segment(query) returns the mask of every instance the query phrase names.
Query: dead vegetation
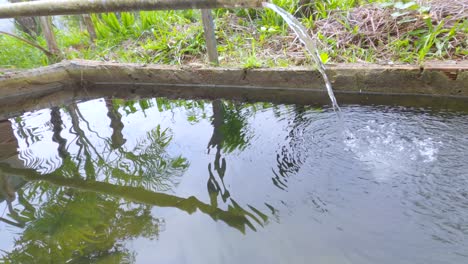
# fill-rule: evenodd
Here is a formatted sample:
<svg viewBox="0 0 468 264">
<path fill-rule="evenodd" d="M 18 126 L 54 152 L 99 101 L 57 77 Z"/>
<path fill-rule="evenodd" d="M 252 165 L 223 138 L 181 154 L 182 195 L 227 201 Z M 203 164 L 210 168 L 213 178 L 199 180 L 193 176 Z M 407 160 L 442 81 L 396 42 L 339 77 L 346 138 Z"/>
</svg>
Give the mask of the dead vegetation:
<svg viewBox="0 0 468 264">
<path fill-rule="evenodd" d="M 435 0 L 429 1 L 419 1 L 411 6 L 400 6 L 393 4 L 369 4 L 342 11 L 336 10 L 330 11 L 327 18 L 315 20 L 308 24 L 306 14 L 313 18 L 315 10 L 302 10 L 296 14 L 315 36 L 319 40 L 322 51 L 328 54 L 330 62 L 416 63 L 428 60 L 468 60 L 468 0 Z M 230 36 L 241 34 L 253 37 L 251 41 L 240 42 L 239 50 L 248 50 L 255 46 L 255 57 L 269 66 L 265 61 L 269 61 L 273 64 L 278 65 L 285 62 L 296 65 L 310 64 L 310 61 L 301 44 L 292 31 L 286 31 L 286 34 L 268 34 L 264 38 L 265 32 L 259 32 L 258 27 L 249 17 L 244 24 L 238 16 L 232 14 L 218 20 L 219 28 L 225 31 L 225 38 L 221 34 L 220 45 L 231 41 Z M 227 55 L 222 61 L 229 64 L 236 64 L 240 56 L 233 56 L 228 59 Z"/>
<path fill-rule="evenodd" d="M 345 13 L 339 12 L 332 13 L 330 17 L 316 22 L 314 30 L 317 35 L 321 34 L 328 39 L 332 39 L 337 49 L 346 49 L 352 47 L 357 47 L 374 50 L 376 59 L 386 61 L 399 60 L 403 58 L 397 53 L 413 47 L 422 57 L 423 53 L 435 52 L 444 53 L 447 59 L 468 59 L 468 0 L 434 0 L 420 3 L 417 8 L 397 8 L 393 6 L 386 6 L 375 4 L 354 8 Z"/>
</svg>

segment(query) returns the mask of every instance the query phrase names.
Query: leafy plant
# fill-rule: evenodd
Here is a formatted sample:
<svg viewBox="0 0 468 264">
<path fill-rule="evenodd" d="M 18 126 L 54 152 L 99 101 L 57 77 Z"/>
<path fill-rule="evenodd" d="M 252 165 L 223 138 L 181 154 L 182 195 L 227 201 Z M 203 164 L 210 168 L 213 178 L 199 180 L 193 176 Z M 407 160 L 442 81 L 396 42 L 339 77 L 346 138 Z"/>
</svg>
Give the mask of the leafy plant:
<svg viewBox="0 0 468 264">
<path fill-rule="evenodd" d="M 256 55 L 255 48 L 256 43 L 255 40 L 252 40 L 252 49 L 249 55 L 246 59 L 243 65 L 243 68 L 246 69 L 260 68 L 262 65 L 260 61 L 258 60 Z"/>
</svg>

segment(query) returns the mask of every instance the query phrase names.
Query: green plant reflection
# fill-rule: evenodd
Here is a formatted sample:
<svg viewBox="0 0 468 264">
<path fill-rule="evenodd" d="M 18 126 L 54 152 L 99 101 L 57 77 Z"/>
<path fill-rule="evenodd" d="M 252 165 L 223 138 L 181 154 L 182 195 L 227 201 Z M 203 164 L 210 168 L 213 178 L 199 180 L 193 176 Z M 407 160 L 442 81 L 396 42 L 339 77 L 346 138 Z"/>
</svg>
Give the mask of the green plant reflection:
<svg viewBox="0 0 468 264">
<path fill-rule="evenodd" d="M 154 215 L 153 207 L 165 207 L 176 208 L 189 214 L 199 212 L 207 215 L 216 221 L 221 221 L 243 233 L 247 229 L 256 230 L 256 226 L 265 224 L 268 217 L 250 205 L 246 210 L 232 198 L 224 185 L 226 162 L 222 155 L 236 150 L 242 150 L 247 146 L 251 136 L 246 131 L 247 117 L 241 105 L 214 100 L 212 122 L 214 130 L 208 147 L 216 149 L 215 162 L 209 164 L 208 190 L 211 203 L 207 204 L 195 197 L 181 197 L 170 194 L 191 164 L 183 155 L 174 155 L 167 151 L 173 138 L 173 131 L 158 123 L 133 145 L 128 145 L 125 137 L 123 117 L 154 108 L 162 112 L 182 107 L 187 114 L 187 122 L 197 122 L 211 118 L 206 114 L 204 101 L 167 100 L 160 98 L 154 100 L 146 99 L 135 101 L 115 99 L 104 99 L 103 104 L 107 112 L 109 134 L 95 129 L 77 103 L 62 107 L 51 107 L 49 120 L 51 139 L 56 145 L 57 158 L 52 159 L 34 155 L 29 149 L 29 144 L 40 141 L 47 135 L 38 129 L 27 127 L 21 117 L 8 121 L 2 121 L 7 135 L 0 135 L 2 140 L 7 139 L 10 151 L 0 156 L 0 200 L 7 201 L 8 213 L 0 220 L 21 229 L 12 251 L 4 252 L 3 263 L 134 263 L 136 253 L 126 247 L 124 242 L 137 238 L 157 239 L 164 228 L 165 220 Z M 227 209 L 219 209 L 217 202 L 218 194 L 228 204 Z M 15 135 L 28 144 L 25 149 L 19 148 Z"/>
</svg>

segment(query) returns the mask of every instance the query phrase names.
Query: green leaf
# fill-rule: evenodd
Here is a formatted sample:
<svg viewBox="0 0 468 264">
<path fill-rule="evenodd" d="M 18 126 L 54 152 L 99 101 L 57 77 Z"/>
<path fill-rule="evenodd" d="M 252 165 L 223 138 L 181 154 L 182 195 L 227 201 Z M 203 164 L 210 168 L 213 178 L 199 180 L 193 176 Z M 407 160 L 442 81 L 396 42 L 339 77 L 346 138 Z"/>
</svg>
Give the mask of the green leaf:
<svg viewBox="0 0 468 264">
<path fill-rule="evenodd" d="M 133 14 L 132 13 L 124 12 L 122 13 L 121 14 L 121 18 L 123 26 L 128 30 L 130 30 L 134 24 L 135 22 L 135 18 Z"/>
<path fill-rule="evenodd" d="M 325 52 L 321 52 L 320 54 L 320 58 L 323 64 L 326 64 L 329 60 L 329 55 Z"/>
</svg>

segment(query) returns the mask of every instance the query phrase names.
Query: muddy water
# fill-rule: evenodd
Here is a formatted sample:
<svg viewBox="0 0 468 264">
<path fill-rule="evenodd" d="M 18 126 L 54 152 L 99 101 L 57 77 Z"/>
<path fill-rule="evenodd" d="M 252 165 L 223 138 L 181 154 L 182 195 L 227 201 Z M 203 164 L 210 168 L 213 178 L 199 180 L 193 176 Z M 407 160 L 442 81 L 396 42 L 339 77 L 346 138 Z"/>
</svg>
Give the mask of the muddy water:
<svg viewBox="0 0 468 264">
<path fill-rule="evenodd" d="M 90 263 L 104 261 L 114 263 L 299 263 L 468 263 L 468 135 L 468 115 L 464 112 L 450 112 L 406 107 L 342 105 L 347 125 L 356 137 L 349 139 L 343 137 L 332 108 L 266 103 L 242 103 L 224 100 L 175 100 L 156 98 L 138 100 L 99 98 L 13 115 L 0 123 L 0 255 L 13 263 L 51 262 Z"/>
</svg>

